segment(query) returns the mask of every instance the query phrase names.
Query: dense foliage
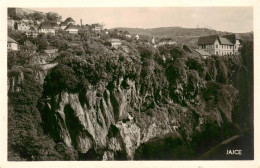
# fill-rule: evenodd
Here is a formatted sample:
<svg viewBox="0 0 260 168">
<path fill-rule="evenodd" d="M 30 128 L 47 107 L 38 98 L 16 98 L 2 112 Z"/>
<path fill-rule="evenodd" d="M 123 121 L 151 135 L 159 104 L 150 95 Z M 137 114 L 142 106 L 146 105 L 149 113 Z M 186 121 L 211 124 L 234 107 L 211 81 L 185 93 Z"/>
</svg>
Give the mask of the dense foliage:
<svg viewBox="0 0 260 168">
<path fill-rule="evenodd" d="M 111 91 L 119 80 L 123 79 L 122 89 L 128 89 L 127 79 L 134 81 L 140 97 L 145 99 L 138 112 L 133 110 L 133 114 L 140 128 L 146 127 L 154 116 L 158 120 L 163 120 L 162 116 L 177 111 L 173 108 L 177 106 L 194 110 L 194 116 L 203 116 L 207 122 L 204 127 L 192 131 L 196 132 L 196 136 L 191 137 L 194 141 L 190 141 L 191 130 L 179 130 L 183 139 L 172 139 L 172 137 L 166 137 L 152 149 L 153 143 L 143 144 L 137 153 L 136 159 L 171 158 L 188 159 L 196 152 L 202 153 L 198 147 L 211 146 L 224 139 L 248 129 L 253 129 L 249 122 L 252 117 L 252 97 L 248 96 L 252 93 L 252 55 L 252 46 L 251 42 L 245 43 L 241 56 L 227 56 L 219 57 L 215 56 L 205 59 L 188 54 L 179 46 L 167 45 L 156 48 L 146 44 L 133 41 L 124 41 L 122 46 L 115 49 L 108 42 L 105 36 L 99 38 L 88 30 L 81 30 L 79 35 L 72 35 L 60 30 L 55 36 L 48 34 L 39 34 L 37 38 L 27 38 L 22 32 L 13 32 L 8 35 L 18 41 L 21 49 L 17 52 L 8 52 L 8 68 L 12 69 L 15 65 L 25 66 L 32 63 L 33 58 L 42 54 L 45 49 L 51 46 L 59 49 L 59 55 L 51 62 L 59 64 L 49 71 L 42 87 L 34 78 L 35 74 L 24 72 L 25 78 L 21 86 L 21 93 L 9 93 L 9 122 L 8 131 L 10 160 L 68 160 L 79 159 L 73 148 L 69 149 L 59 142 L 54 142 L 43 129 L 40 112 L 37 108 L 37 102 L 42 95 L 54 95 L 63 91 L 84 94 L 90 86 L 97 87 L 101 84 Z M 222 136 L 218 138 L 216 132 L 221 128 L 226 129 L 231 127 L 230 131 L 224 132 Z M 206 143 L 208 133 L 212 133 L 210 136 L 217 141 Z M 50 15 L 48 19 L 59 19 L 56 15 Z M 167 153 L 158 150 L 166 150 L 170 148 L 174 149 Z M 199 122 L 197 117 L 192 122 Z M 229 111 L 233 112 L 230 116 Z M 187 123 L 191 120 L 186 119 Z"/>
<path fill-rule="evenodd" d="M 37 104 L 42 92 L 42 86 L 35 80 L 34 75 L 30 71 L 24 72 L 24 81 L 21 85 L 21 91 L 18 93 L 14 93 L 10 92 L 8 95 L 9 100 L 8 103 L 8 149 L 9 153 L 8 158 L 10 160 L 73 160 L 77 159 L 76 153 L 74 153 L 73 149 L 70 149 L 61 143 L 55 143 L 43 130 L 42 126 L 41 113 L 37 108 Z"/>
</svg>

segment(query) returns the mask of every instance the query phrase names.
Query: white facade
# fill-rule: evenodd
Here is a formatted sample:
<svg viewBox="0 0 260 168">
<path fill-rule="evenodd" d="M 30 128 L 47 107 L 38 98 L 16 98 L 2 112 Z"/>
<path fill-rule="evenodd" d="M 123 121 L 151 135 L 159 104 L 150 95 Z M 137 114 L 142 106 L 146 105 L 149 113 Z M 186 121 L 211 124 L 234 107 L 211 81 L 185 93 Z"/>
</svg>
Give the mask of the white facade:
<svg viewBox="0 0 260 168">
<path fill-rule="evenodd" d="M 26 31 L 30 29 L 30 26 L 25 23 L 21 22 L 22 23 L 17 23 L 17 30 L 24 31 Z"/>
<path fill-rule="evenodd" d="M 66 29 L 67 32 L 71 34 L 78 34 L 78 29 Z"/>
<path fill-rule="evenodd" d="M 216 39 L 214 43 L 215 44 L 201 45 L 200 44 L 199 49 L 202 49 L 212 55 L 221 55 L 219 56 L 226 55 L 234 55 L 234 45 L 232 45 L 220 44 L 218 39 Z"/>
<path fill-rule="evenodd" d="M 9 43 L 8 41 L 7 46 L 8 51 L 17 51 L 18 49 L 18 44 L 16 43 Z"/>
<path fill-rule="evenodd" d="M 55 35 L 55 29 L 39 29 L 39 33 L 46 33 L 44 34 L 50 33 Z"/>
</svg>

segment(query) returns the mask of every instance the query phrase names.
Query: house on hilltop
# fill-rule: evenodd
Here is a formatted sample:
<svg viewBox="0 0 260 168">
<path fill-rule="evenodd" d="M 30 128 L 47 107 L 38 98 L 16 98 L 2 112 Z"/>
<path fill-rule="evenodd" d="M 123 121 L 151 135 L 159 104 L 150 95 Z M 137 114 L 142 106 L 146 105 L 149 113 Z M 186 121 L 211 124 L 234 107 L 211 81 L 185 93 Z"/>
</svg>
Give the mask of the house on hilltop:
<svg viewBox="0 0 260 168">
<path fill-rule="evenodd" d="M 46 33 L 44 34 L 50 33 L 54 35 L 55 35 L 55 30 L 53 26 L 50 22 L 44 21 L 46 22 L 42 22 L 39 27 L 38 29 L 39 33 Z"/>
<path fill-rule="evenodd" d="M 74 25 L 71 23 L 64 29 L 64 30 L 71 34 L 78 34 L 78 27 Z"/>
<path fill-rule="evenodd" d="M 17 51 L 18 49 L 18 43 L 13 39 L 9 37 L 8 36 L 7 43 L 7 47 L 8 51 Z"/>
<path fill-rule="evenodd" d="M 230 35 L 222 36 L 216 35 L 212 35 L 210 36 L 200 37 L 198 41 L 199 50 L 200 49 L 201 49 L 205 51 L 211 55 L 238 55 L 239 53 L 239 48 L 241 47 L 240 40 L 241 39 L 237 39 L 236 35 Z"/>
<path fill-rule="evenodd" d="M 69 17 L 63 22 L 67 24 L 67 25 L 71 24 L 75 25 L 77 23 L 70 17 Z"/>
<path fill-rule="evenodd" d="M 92 31 L 97 32 L 101 32 L 102 28 L 103 27 L 99 24 L 92 24 L 91 27 Z"/>
<path fill-rule="evenodd" d="M 20 21 L 22 22 L 17 22 L 16 25 L 16 29 L 20 31 L 25 31 L 29 30 L 31 26 L 27 23 Z"/>
</svg>

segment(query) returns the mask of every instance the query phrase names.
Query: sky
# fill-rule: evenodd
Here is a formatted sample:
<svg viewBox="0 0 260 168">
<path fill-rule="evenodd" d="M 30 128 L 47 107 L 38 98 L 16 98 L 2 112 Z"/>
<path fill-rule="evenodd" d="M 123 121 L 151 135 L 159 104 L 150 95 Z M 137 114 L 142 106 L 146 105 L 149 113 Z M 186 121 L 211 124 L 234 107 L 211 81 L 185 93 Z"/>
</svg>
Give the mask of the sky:
<svg viewBox="0 0 260 168">
<path fill-rule="evenodd" d="M 104 23 L 106 28 L 124 27 L 137 28 L 144 28 L 167 27 L 175 27 L 175 26 L 188 28 L 203 27 L 210 27 L 216 30 L 221 31 L 238 32 L 236 33 L 248 32 L 253 30 L 253 7 L 117 7 L 93 8 L 90 7 L 86 8 L 29 8 L 35 10 L 47 13 L 48 12 L 55 12 L 62 16 L 63 21 L 68 17 L 72 17 L 79 25 L 81 19 L 83 20 L 83 24 Z"/>
</svg>

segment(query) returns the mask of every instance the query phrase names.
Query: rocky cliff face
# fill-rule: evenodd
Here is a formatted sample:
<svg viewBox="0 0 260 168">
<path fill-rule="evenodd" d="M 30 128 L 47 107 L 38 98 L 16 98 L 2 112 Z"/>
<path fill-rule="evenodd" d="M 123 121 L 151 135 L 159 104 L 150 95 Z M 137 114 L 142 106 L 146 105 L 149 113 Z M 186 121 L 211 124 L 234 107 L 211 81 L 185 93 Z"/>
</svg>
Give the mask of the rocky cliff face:
<svg viewBox="0 0 260 168">
<path fill-rule="evenodd" d="M 68 147 L 73 147 L 82 154 L 87 154 L 90 150 L 99 152 L 100 158 L 104 160 L 125 159 L 131 160 L 134 159 L 136 149 L 143 143 L 145 143 L 155 138 L 169 135 L 175 138 L 183 138 L 184 135 L 188 140 L 196 131 L 201 131 L 204 124 L 209 123 L 216 123 L 221 125 L 223 121 L 223 117 L 231 121 L 232 106 L 228 111 L 223 112 L 219 109 L 206 107 L 206 103 L 202 101 L 195 106 L 183 107 L 170 101 L 167 105 L 160 106 L 156 104 L 153 108 L 153 112 L 146 114 L 142 114 L 143 105 L 147 103 L 147 97 L 148 93 L 144 96 L 140 96 L 139 91 L 136 87 L 135 82 L 131 80 L 122 78 L 114 82 L 112 88 L 107 87 L 107 84 L 102 84 L 97 87 L 89 85 L 85 93 L 71 93 L 64 91 L 57 94 L 46 94 L 43 98 L 45 105 L 43 117 L 47 129 L 57 142 L 64 142 Z M 200 99 L 200 95 L 196 94 L 194 99 Z M 128 87 L 123 87 L 121 83 L 125 83 Z M 193 84 L 199 87 L 198 83 Z M 182 86 L 175 91 L 177 92 Z M 195 87 L 195 90 L 199 88 Z"/>
</svg>

